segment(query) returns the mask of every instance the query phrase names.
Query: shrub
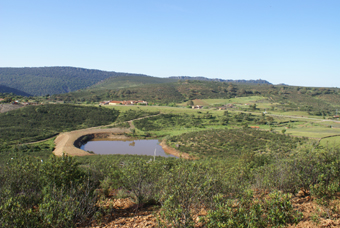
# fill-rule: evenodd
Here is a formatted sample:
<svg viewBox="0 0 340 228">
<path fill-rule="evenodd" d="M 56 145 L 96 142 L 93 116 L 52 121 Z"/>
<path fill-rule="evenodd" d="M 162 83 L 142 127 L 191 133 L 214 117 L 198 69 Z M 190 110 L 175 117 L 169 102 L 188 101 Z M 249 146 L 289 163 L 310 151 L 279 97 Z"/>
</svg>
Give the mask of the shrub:
<svg viewBox="0 0 340 228">
<path fill-rule="evenodd" d="M 243 227 L 264 228 L 269 226 L 272 227 L 280 227 L 284 226 L 288 223 L 297 223 L 302 218 L 301 213 L 293 210 L 289 195 L 278 192 L 272 192 L 266 197 L 254 197 L 253 192 L 251 191 L 246 191 L 243 196 L 237 199 L 226 199 L 221 195 L 214 196 L 214 200 L 217 209 L 209 211 L 207 217 L 203 220 L 208 228 L 223 227 Z"/>
</svg>

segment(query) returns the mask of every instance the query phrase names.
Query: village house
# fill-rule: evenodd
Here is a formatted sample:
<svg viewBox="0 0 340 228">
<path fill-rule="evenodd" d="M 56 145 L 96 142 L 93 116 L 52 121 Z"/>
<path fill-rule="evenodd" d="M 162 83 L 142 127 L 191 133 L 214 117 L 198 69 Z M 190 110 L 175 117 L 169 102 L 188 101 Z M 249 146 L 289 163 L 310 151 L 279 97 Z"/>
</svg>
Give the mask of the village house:
<svg viewBox="0 0 340 228">
<path fill-rule="evenodd" d="M 139 104 L 146 105 L 148 105 L 148 103 L 149 102 L 140 100 L 136 102 Z"/>
<path fill-rule="evenodd" d="M 195 105 L 191 107 L 193 108 L 191 109 L 202 109 L 204 107 L 200 105 Z"/>
<path fill-rule="evenodd" d="M 137 101 L 131 100 L 127 101 L 122 101 L 122 104 L 125 105 L 132 105 L 137 104 Z"/>
<path fill-rule="evenodd" d="M 127 100 L 129 101 L 105 101 L 98 103 L 101 105 L 107 105 L 105 104 L 114 105 L 138 105 L 136 104 L 146 105 L 149 103 L 146 101 L 138 100 L 140 101 L 131 100 Z"/>
<path fill-rule="evenodd" d="M 120 101 L 111 101 L 110 100 L 109 105 L 119 105 L 123 103 Z"/>
<path fill-rule="evenodd" d="M 5 100 L 4 99 L 4 98 L 0 98 L 0 102 Z"/>
<path fill-rule="evenodd" d="M 103 101 L 98 104 L 102 105 L 108 105 L 110 101 Z"/>
</svg>

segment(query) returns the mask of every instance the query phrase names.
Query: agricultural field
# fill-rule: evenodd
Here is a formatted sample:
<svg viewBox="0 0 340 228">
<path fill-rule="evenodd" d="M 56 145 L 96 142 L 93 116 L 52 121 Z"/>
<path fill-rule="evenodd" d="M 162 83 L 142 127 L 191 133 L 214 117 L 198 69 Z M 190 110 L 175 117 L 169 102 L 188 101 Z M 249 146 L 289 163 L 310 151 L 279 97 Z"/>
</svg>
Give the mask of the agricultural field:
<svg viewBox="0 0 340 228">
<path fill-rule="evenodd" d="M 325 147 L 340 147 L 340 136 L 336 136 L 332 137 L 328 137 L 320 140 L 320 141 L 319 145 Z"/>
</svg>

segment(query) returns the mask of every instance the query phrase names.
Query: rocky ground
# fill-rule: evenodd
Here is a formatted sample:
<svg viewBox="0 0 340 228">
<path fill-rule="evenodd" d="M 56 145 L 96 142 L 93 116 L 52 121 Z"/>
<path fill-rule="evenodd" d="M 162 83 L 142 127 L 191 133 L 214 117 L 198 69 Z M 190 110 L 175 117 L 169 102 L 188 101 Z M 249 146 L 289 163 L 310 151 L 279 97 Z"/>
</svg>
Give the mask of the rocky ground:
<svg viewBox="0 0 340 228">
<path fill-rule="evenodd" d="M 16 105 L 10 104 L 0 104 L 0 113 L 2 113 L 17 109 L 23 107 L 23 105 L 19 104 L 14 104 Z"/>
<path fill-rule="evenodd" d="M 159 206 L 153 206 L 138 208 L 136 204 L 131 200 L 129 198 L 121 199 L 108 198 L 100 203 L 100 208 L 109 209 L 112 213 L 105 216 L 98 221 L 93 222 L 90 226 L 86 226 L 86 228 L 109 228 L 113 227 L 132 228 L 157 227 L 157 218 L 160 208 Z M 309 196 L 301 193 L 291 199 L 295 208 L 303 213 L 303 219 L 297 224 L 286 226 L 290 228 L 317 228 L 322 227 L 326 228 L 336 227 L 340 227 L 340 215 L 333 212 L 339 210 L 340 206 L 340 201 L 337 199 L 330 202 L 329 206 L 325 207 L 316 202 L 316 200 Z M 206 215 L 206 211 L 202 208 L 197 214 L 193 220 L 197 221 L 196 227 L 205 227 L 198 222 L 199 218 Z"/>
</svg>

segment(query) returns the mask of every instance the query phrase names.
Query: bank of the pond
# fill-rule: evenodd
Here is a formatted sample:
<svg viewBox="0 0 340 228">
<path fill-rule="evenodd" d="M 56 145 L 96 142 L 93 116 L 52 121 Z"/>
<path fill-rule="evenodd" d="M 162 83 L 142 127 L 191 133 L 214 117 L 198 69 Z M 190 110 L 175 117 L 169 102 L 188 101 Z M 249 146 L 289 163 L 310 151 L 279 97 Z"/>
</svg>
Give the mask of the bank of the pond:
<svg viewBox="0 0 340 228">
<path fill-rule="evenodd" d="M 95 129 L 85 129 L 62 133 L 57 136 L 55 140 L 55 148 L 53 152 L 56 156 L 62 156 L 64 153 L 71 156 L 84 156 L 95 155 L 81 149 L 80 148 L 83 144 L 90 140 L 133 140 L 133 138 L 128 137 L 124 134 L 131 133 L 129 129 L 114 128 L 104 129 Z M 190 154 L 183 153 L 177 150 L 166 145 L 164 139 L 159 145 L 161 146 L 165 153 L 173 155 L 177 157 L 181 157 L 185 159 L 196 159 L 189 155 Z"/>
<path fill-rule="evenodd" d="M 181 152 L 167 145 L 165 140 L 163 140 L 160 144 L 160 145 L 163 149 L 165 152 L 166 153 L 171 154 L 177 157 L 180 157 L 186 159 L 190 159 L 195 160 L 199 158 L 197 158 L 192 156 L 186 153 Z"/>
<path fill-rule="evenodd" d="M 120 139 L 129 138 L 123 134 L 130 133 L 130 129 L 110 128 L 108 129 L 85 129 L 62 133 L 57 136 L 55 140 L 55 148 L 53 152 L 56 156 L 62 156 L 63 153 L 67 154 L 71 156 L 87 156 L 92 154 L 85 151 L 79 148 L 80 144 L 84 138 L 84 136 L 92 137 L 96 137 L 98 135 L 105 135 L 116 139 Z"/>
</svg>

